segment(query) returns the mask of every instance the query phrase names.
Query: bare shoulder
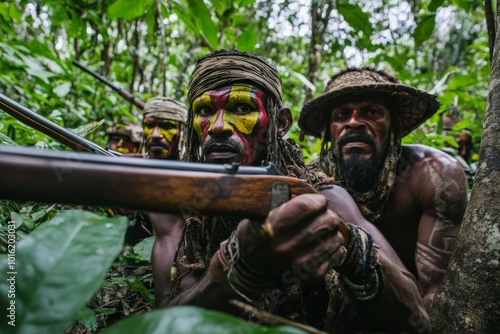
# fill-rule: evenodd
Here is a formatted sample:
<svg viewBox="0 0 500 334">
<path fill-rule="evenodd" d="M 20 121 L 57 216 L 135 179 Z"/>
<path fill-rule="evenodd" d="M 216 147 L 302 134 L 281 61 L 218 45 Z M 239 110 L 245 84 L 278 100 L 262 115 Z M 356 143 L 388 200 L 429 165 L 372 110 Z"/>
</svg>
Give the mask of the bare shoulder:
<svg viewBox="0 0 500 334">
<path fill-rule="evenodd" d="M 328 187 L 320 190 L 319 189 L 319 193 L 326 197 L 328 201 L 329 208 L 335 212 L 346 222 L 357 223 L 359 226 L 359 222 L 365 221 L 357 205 L 354 200 L 348 192 L 342 187 L 336 185 L 332 185 Z"/>
<path fill-rule="evenodd" d="M 399 163 L 398 177 L 404 176 L 406 170 L 406 177 L 417 180 L 414 181 L 420 182 L 426 179 L 439 177 L 440 178 L 452 178 L 461 182 L 466 182 L 466 176 L 461 166 L 458 161 L 448 154 L 440 150 L 425 145 L 415 144 L 410 145 L 403 145 L 402 152 Z"/>
<path fill-rule="evenodd" d="M 460 208 L 460 212 L 465 207 L 467 190 L 467 179 L 464 171 L 458 161 L 448 154 L 437 149 L 422 145 L 405 145 L 400 160 L 400 164 L 409 163 L 407 174 L 408 179 L 407 184 L 401 183 L 397 187 L 402 187 L 406 186 L 411 189 L 412 197 L 425 209 L 433 211 L 437 210 L 437 203 L 446 203 L 449 208 L 455 202 Z"/>
</svg>

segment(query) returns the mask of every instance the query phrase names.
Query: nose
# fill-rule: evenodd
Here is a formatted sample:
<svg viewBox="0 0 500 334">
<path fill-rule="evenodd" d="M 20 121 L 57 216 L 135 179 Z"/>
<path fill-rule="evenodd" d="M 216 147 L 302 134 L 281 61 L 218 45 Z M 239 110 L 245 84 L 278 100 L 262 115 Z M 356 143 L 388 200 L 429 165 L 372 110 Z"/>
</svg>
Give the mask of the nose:
<svg viewBox="0 0 500 334">
<path fill-rule="evenodd" d="M 156 125 L 153 130 L 151 136 L 152 138 L 156 139 L 160 139 L 161 137 L 160 131 L 158 126 Z"/>
<path fill-rule="evenodd" d="M 219 110 L 214 117 L 215 117 L 215 119 L 213 123 L 210 127 L 208 131 L 208 133 L 212 136 L 217 136 L 221 137 L 226 136 L 230 136 L 235 133 L 233 128 L 227 120 L 227 116 L 223 110 Z"/>
<path fill-rule="evenodd" d="M 346 126 L 353 128 L 355 128 L 364 127 L 365 125 L 361 120 L 361 116 L 358 109 L 356 108 L 354 108 L 346 123 Z"/>
</svg>

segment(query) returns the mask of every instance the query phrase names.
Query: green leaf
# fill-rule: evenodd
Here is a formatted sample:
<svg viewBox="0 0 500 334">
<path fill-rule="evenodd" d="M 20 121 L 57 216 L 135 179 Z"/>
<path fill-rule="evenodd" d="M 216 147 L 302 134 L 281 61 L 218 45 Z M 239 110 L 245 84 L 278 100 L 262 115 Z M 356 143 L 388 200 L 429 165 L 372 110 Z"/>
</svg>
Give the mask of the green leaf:
<svg viewBox="0 0 500 334">
<path fill-rule="evenodd" d="M 450 1 L 458 7 L 466 11 L 467 12 L 471 11 L 472 7 L 473 1 L 469 0 L 452 0 Z"/>
<path fill-rule="evenodd" d="M 154 303 L 155 299 L 153 295 L 146 287 L 142 282 L 136 280 L 134 281 L 130 281 L 128 282 L 128 286 L 135 291 L 139 292 L 146 300 L 150 305 L 152 307 L 154 307 Z"/>
<path fill-rule="evenodd" d="M 26 219 L 22 214 L 12 211 L 11 212 L 11 221 L 15 223 L 16 229 L 20 227 L 24 222 Z"/>
<path fill-rule="evenodd" d="M 66 82 L 54 88 L 53 91 L 57 96 L 61 97 L 61 98 L 66 96 L 71 90 L 71 88 L 72 84 L 70 82 Z"/>
<path fill-rule="evenodd" d="M 192 22 L 189 11 L 180 4 L 174 1 L 172 1 L 173 5 L 172 9 L 173 11 L 186 26 L 194 32 L 197 37 L 201 36 L 201 34 L 197 26 Z"/>
<path fill-rule="evenodd" d="M 467 89 L 473 86 L 478 82 L 478 78 L 472 75 L 455 75 L 450 81 L 448 85 L 448 89 L 453 91 Z"/>
<path fill-rule="evenodd" d="M 94 311 L 90 308 L 86 306 L 85 306 L 78 312 L 76 320 L 78 321 L 87 327 L 91 332 L 95 333 L 97 330 L 98 325 L 96 316 L 95 315 Z"/>
<path fill-rule="evenodd" d="M 102 120 L 88 124 L 83 125 L 75 129 L 72 129 L 71 131 L 81 136 L 86 136 L 91 133 L 93 132 L 103 124 L 104 124 L 105 120 L 103 118 Z"/>
<path fill-rule="evenodd" d="M 316 87 L 303 75 L 300 73 L 293 71 L 291 71 L 291 74 L 295 76 L 306 86 L 314 93 L 316 91 Z"/>
<path fill-rule="evenodd" d="M 238 333 L 255 334 L 259 333 L 278 334 L 302 334 L 306 332 L 295 328 L 283 326 L 275 327 L 265 327 L 247 322 L 230 315 L 223 313 L 204 309 L 192 306 L 179 306 L 166 309 L 152 311 L 136 316 L 132 316 L 113 325 L 102 331 L 101 334 L 145 333 L 203 334 L 207 333 L 228 334 Z"/>
<path fill-rule="evenodd" d="M 0 308 L 6 310 L 10 303 L 15 302 L 15 327 L 10 326 L 7 321 L 0 321 L 0 333 L 62 333 L 74 320 L 78 312 L 90 298 L 99 286 L 113 260 L 121 249 L 127 225 L 127 219 L 123 217 L 110 218 L 100 216 L 83 210 L 72 210 L 63 212 L 41 225 L 16 245 L 15 268 L 8 267 L 7 256 L 0 257 L 0 273 L 17 272 L 10 275 L 16 281 L 14 296 L 8 298 L 10 287 L 7 280 L 0 281 Z"/>
<path fill-rule="evenodd" d="M 237 49 L 241 51 L 253 52 L 255 50 L 255 46 L 257 42 L 256 37 L 255 28 L 255 24 L 252 24 L 248 26 L 236 40 L 237 44 Z"/>
<path fill-rule="evenodd" d="M 211 13 L 206 5 L 203 1 L 193 0 L 187 0 L 188 6 L 191 13 L 196 20 L 196 24 L 201 34 L 212 49 L 219 49 L 219 43 L 217 35 L 217 29 L 214 22 L 213 22 Z"/>
<path fill-rule="evenodd" d="M 108 7 L 107 13 L 110 18 L 122 18 L 127 20 L 131 20 L 139 17 L 143 15 L 153 2 L 155 0 L 143 0 L 139 1 L 135 0 L 119 0 L 114 3 Z"/>
<path fill-rule="evenodd" d="M 444 0 L 431 0 L 430 4 L 428 6 L 428 10 L 431 12 L 436 12 L 439 7 L 443 4 Z"/>
<path fill-rule="evenodd" d="M 337 8 L 338 12 L 342 15 L 347 23 L 356 31 L 361 31 L 368 37 L 372 35 L 373 29 L 372 25 L 369 21 L 370 16 L 362 11 L 361 6 L 353 5 L 343 1 L 337 1 Z"/>
<path fill-rule="evenodd" d="M 144 260 L 149 261 L 151 260 L 151 255 L 153 244 L 154 244 L 155 236 L 153 236 L 145 238 L 136 244 L 133 248 L 133 250 L 138 256 Z"/>
<path fill-rule="evenodd" d="M 428 39 L 432 34 L 434 30 L 435 24 L 435 14 L 425 14 L 427 15 L 422 15 L 414 33 L 415 47 L 417 50 L 422 43 Z"/>
</svg>

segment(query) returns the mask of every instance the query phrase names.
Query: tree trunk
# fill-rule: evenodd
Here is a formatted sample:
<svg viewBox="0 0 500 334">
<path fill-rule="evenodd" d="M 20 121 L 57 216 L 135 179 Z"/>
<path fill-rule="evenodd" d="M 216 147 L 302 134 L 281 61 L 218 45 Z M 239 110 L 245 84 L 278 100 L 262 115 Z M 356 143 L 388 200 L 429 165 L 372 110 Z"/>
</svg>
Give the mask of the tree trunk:
<svg viewBox="0 0 500 334">
<path fill-rule="evenodd" d="M 458 239 L 456 248 L 451 259 L 445 278 L 434 300 L 430 313 L 434 333 L 498 333 L 500 326 L 500 183 L 500 115 L 500 46 L 498 29 L 500 17 L 497 15 L 496 21 L 497 33 L 497 38 L 494 45 L 488 101 L 483 128 L 483 134 L 480 151 L 477 173 L 470 200 Z"/>
</svg>

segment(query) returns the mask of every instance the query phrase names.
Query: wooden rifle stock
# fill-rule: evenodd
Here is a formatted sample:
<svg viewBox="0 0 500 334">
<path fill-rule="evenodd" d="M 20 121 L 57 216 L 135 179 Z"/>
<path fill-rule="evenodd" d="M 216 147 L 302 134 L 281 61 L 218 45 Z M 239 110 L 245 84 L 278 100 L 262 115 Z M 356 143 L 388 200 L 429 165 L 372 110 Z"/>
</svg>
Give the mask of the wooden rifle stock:
<svg viewBox="0 0 500 334">
<path fill-rule="evenodd" d="M 118 93 L 124 98 L 131 103 L 135 105 L 140 109 L 144 109 L 145 103 L 137 98 L 131 93 L 115 85 L 108 80 L 96 73 L 87 68 L 79 62 L 75 60 L 72 63 L 87 73 L 91 75 L 97 79 L 111 88 Z"/>
<path fill-rule="evenodd" d="M 258 167 L 240 167 L 228 164 L 224 165 L 157 160 L 148 160 L 123 157 L 119 159 L 85 153 L 38 150 L 33 148 L 0 146 L 0 198 L 6 200 L 116 207 L 157 212 L 214 215 L 247 218 L 264 218 L 271 209 L 296 196 L 305 193 L 316 193 L 315 189 L 301 180 L 281 175 L 273 165 Z"/>
</svg>

